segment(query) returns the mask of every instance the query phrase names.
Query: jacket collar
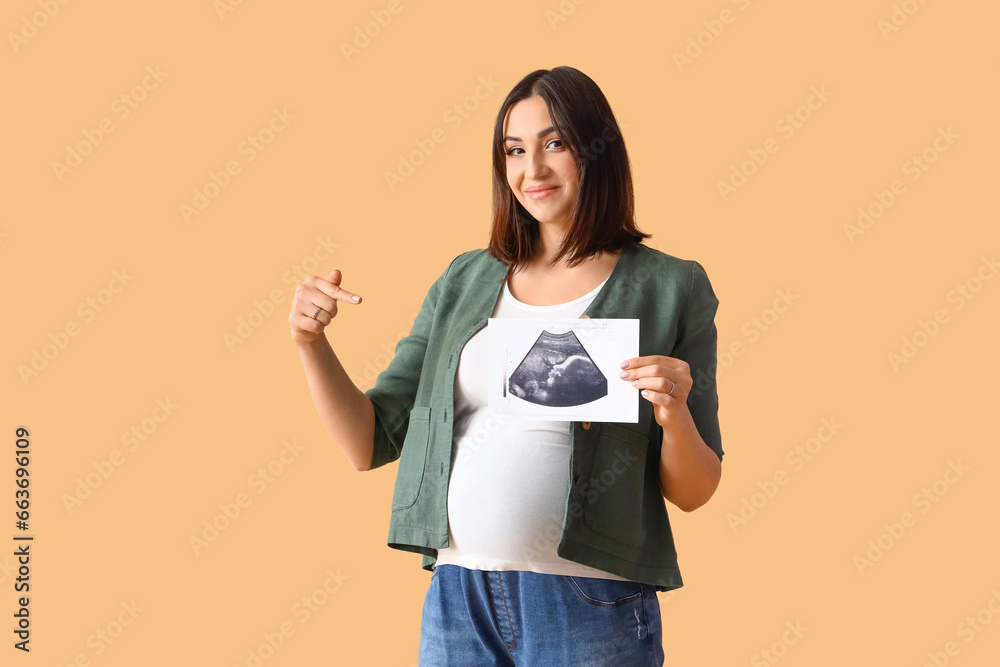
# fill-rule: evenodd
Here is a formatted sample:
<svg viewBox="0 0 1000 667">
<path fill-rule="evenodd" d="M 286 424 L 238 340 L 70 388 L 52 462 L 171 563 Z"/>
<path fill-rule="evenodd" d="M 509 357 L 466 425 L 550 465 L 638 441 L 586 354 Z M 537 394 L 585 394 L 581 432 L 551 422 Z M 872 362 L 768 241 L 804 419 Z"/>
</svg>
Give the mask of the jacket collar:
<svg viewBox="0 0 1000 667">
<path fill-rule="evenodd" d="M 629 242 L 623 247 L 618 259 L 607 281 L 585 310 L 581 316 L 596 318 L 621 316 L 621 301 L 630 285 L 628 281 L 634 280 L 634 267 L 639 258 L 639 249 L 642 244 Z M 485 271 L 479 274 L 478 280 L 492 286 L 492 290 L 477 290 L 477 297 L 483 301 L 475 304 L 477 312 L 483 309 L 492 309 L 498 299 L 502 285 L 501 281 L 506 274 L 508 266 L 489 254 L 488 250 L 483 250 L 489 261 Z"/>
</svg>

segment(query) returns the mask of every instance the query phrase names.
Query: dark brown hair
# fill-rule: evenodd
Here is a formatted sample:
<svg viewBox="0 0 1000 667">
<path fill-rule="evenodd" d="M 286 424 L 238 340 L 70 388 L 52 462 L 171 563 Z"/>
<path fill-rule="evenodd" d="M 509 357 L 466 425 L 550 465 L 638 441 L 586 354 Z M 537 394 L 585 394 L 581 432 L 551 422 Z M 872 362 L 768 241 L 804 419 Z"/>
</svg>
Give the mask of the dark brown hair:
<svg viewBox="0 0 1000 667">
<path fill-rule="evenodd" d="M 530 73 L 514 86 L 500 108 L 495 123 L 493 141 L 493 219 L 488 249 L 491 255 L 509 266 L 508 276 L 531 259 L 539 249 L 538 221 L 518 202 L 507 181 L 503 125 L 509 110 L 516 102 L 537 95 L 544 100 L 553 124 L 573 156 L 579 170 L 579 187 L 568 232 L 553 262 L 566 258 L 569 265 L 574 266 L 596 252 L 615 252 L 628 243 L 637 243 L 652 236 L 639 230 L 635 223 L 633 186 L 630 165 L 623 136 L 606 97 L 594 81 L 584 73 L 572 67 L 560 66 L 550 70 L 540 69 Z"/>
</svg>

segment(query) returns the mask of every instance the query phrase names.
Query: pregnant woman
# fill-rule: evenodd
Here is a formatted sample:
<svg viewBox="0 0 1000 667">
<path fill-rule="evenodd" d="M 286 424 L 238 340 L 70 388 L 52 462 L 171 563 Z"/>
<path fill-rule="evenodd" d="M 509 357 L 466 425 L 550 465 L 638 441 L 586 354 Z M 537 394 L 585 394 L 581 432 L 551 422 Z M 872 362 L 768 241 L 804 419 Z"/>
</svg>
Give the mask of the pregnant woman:
<svg viewBox="0 0 1000 667">
<path fill-rule="evenodd" d="M 429 289 L 408 336 L 398 342 L 392 362 L 364 393 L 352 383 L 324 334 L 341 304 L 360 305 L 361 297 L 342 286 L 342 273 L 336 269 L 325 279 L 310 275 L 297 289 L 288 320 L 321 421 L 357 470 L 370 470 L 399 460 L 391 507 L 388 546 L 421 554 L 423 568 L 432 571 L 422 610 L 419 655 L 420 667 L 511 665 L 535 667 L 663 665 L 664 658 L 658 593 L 683 586 L 666 503 L 689 513 L 709 501 L 720 481 L 722 455 L 715 372 L 717 335 L 714 319 L 719 304 L 703 265 L 647 247 L 635 221 L 631 172 L 623 137 L 607 99 L 592 79 L 570 66 L 528 73 L 508 94 L 496 117 L 492 147 L 493 215 L 487 247 L 457 254 Z M 487 320 L 492 317 L 640 319 L 639 355 L 622 361 L 619 379 L 640 393 L 638 423 L 527 420 L 490 411 L 487 398 Z M 574 373 L 573 363 L 559 372 Z"/>
</svg>

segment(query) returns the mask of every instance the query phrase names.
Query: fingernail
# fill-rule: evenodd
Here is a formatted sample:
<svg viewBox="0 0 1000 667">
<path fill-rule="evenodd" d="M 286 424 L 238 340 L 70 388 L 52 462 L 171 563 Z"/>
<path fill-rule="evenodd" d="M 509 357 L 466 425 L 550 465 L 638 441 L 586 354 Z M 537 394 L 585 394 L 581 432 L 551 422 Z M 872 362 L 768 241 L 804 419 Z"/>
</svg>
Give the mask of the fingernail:
<svg viewBox="0 0 1000 667">
<path fill-rule="evenodd" d="M 355 295 L 351 297 L 353 301 L 358 302 L 362 299 L 361 298 L 359 295 Z"/>
<path fill-rule="evenodd" d="M 620 373 L 620 378 L 624 379 L 628 377 L 629 376 L 629 372 L 627 371 L 622 371 L 624 372 Z"/>
<path fill-rule="evenodd" d="M 622 361 L 621 368 L 628 368 L 629 364 L 628 360 L 627 360 L 623 362 Z"/>
</svg>

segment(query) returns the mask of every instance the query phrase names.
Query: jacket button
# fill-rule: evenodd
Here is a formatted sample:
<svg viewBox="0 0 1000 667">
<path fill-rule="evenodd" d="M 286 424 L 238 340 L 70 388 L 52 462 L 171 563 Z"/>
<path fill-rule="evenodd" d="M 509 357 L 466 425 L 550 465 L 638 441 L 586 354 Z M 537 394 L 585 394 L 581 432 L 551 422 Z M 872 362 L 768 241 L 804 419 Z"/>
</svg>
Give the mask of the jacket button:
<svg viewBox="0 0 1000 667">
<path fill-rule="evenodd" d="M 583 421 L 581 425 L 583 429 L 588 430 L 590 427 L 591 423 L 588 421 L 584 422 Z"/>
<path fill-rule="evenodd" d="M 583 314 L 579 317 L 585 319 L 590 319 L 590 316 L 585 314 Z"/>
</svg>

